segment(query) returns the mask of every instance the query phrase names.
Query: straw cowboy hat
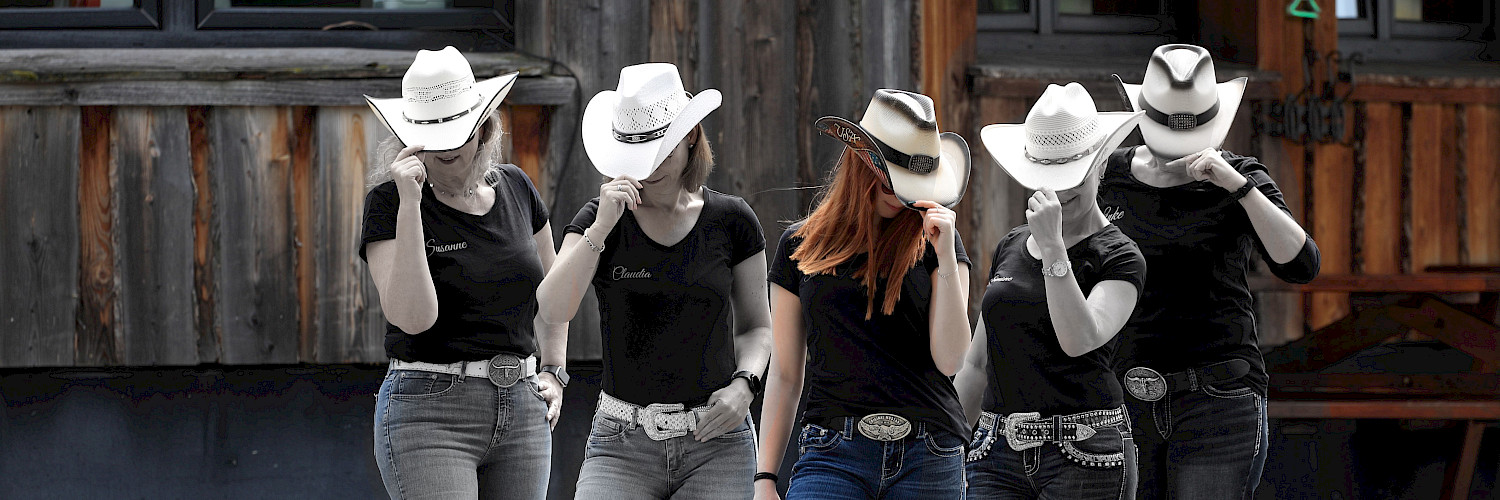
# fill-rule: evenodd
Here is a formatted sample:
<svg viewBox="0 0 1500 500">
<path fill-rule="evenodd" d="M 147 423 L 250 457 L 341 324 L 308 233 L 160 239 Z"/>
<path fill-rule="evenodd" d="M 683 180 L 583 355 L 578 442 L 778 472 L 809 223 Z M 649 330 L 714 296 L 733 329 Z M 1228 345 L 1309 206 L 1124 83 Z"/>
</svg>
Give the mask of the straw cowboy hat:
<svg viewBox="0 0 1500 500">
<path fill-rule="evenodd" d="M 821 133 L 838 139 L 860 154 L 876 169 L 884 184 L 893 191 L 903 204 L 910 206 L 918 201 L 928 200 L 950 208 L 960 201 L 967 187 L 971 164 L 968 146 L 962 137 L 952 132 L 938 132 L 932 99 L 925 95 L 898 90 L 880 89 L 875 92 L 860 122 L 856 124 L 839 117 L 829 116 L 818 119 L 815 125 Z"/>
<path fill-rule="evenodd" d="M 1069 189 L 1080 185 L 1088 173 L 1117 147 L 1140 120 L 1143 112 L 1097 112 L 1093 99 L 1081 84 L 1074 82 L 1065 86 L 1049 85 L 1030 111 L 1023 124 L 992 124 L 981 129 L 981 142 L 992 158 L 1018 183 L 1032 190 L 1047 188 L 1057 191 Z"/>
<path fill-rule="evenodd" d="M 1147 117 L 1141 121 L 1142 138 L 1153 154 L 1163 158 L 1175 159 L 1209 148 L 1217 148 L 1223 141 L 1238 109 L 1248 78 L 1242 77 L 1217 84 L 1212 58 L 1205 48 L 1187 44 L 1167 44 L 1154 49 L 1141 85 L 1125 84 L 1118 75 L 1113 75 L 1123 96 L 1133 109 L 1145 111 Z"/>
<path fill-rule="evenodd" d="M 592 98 L 585 109 L 581 129 L 584 146 L 592 163 L 601 174 L 611 178 L 627 175 L 636 179 L 647 179 L 694 127 L 721 104 L 721 94 L 716 89 L 706 89 L 693 96 L 685 91 L 676 66 L 669 63 L 649 63 L 622 67 L 617 90 L 603 90 Z"/>
<path fill-rule="evenodd" d="M 457 149 L 465 145 L 511 89 L 518 75 L 516 71 L 476 83 L 468 60 L 451 45 L 439 51 L 420 50 L 405 74 L 402 83 L 402 97 L 380 99 L 364 96 L 380 121 L 406 145 L 425 145 L 424 151 L 439 152 Z"/>
</svg>

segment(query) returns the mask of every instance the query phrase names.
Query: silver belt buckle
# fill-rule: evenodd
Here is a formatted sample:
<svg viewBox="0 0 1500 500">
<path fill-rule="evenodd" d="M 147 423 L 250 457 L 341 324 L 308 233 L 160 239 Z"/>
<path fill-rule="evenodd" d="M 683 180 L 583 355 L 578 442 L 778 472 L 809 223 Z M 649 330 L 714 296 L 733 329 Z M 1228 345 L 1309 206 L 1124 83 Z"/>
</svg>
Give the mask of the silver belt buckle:
<svg viewBox="0 0 1500 500">
<path fill-rule="evenodd" d="M 658 420 L 668 413 L 679 413 L 688 411 L 683 404 L 667 404 L 657 403 L 646 406 L 640 410 L 638 421 L 649 438 L 656 441 L 685 436 L 694 425 L 696 416 L 688 414 L 688 428 L 678 429 L 662 429 Z"/>
<path fill-rule="evenodd" d="M 1001 432 L 1007 439 L 1007 445 L 1015 451 L 1021 451 L 1043 445 L 1045 441 L 1033 440 L 1024 436 L 1018 430 L 1018 426 L 1024 423 L 1040 420 L 1040 414 L 1036 412 L 1028 412 L 1026 413 L 1013 413 L 1004 417 L 1004 425 Z"/>
<path fill-rule="evenodd" d="M 886 413 L 876 413 L 862 417 L 857 424 L 857 429 L 860 434 L 872 440 L 879 441 L 895 441 L 900 440 L 909 435 L 912 427 L 910 421 L 898 415 Z"/>
<path fill-rule="evenodd" d="M 1125 374 L 1122 381 L 1125 388 L 1131 395 L 1142 401 L 1153 402 L 1161 399 L 1166 395 L 1167 387 L 1164 377 L 1158 372 L 1150 368 L 1138 366 L 1129 369 Z"/>
<path fill-rule="evenodd" d="M 523 372 L 522 359 L 518 356 L 508 353 L 500 353 L 488 360 L 488 378 L 497 386 L 503 388 L 509 388 L 520 379 Z"/>
</svg>

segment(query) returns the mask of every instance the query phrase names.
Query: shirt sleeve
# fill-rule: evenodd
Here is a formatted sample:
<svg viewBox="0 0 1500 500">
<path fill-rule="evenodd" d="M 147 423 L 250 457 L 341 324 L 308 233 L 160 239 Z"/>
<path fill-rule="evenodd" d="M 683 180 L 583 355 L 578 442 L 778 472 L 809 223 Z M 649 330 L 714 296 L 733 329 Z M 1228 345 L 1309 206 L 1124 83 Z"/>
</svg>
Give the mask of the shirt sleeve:
<svg viewBox="0 0 1500 500">
<path fill-rule="evenodd" d="M 762 227 L 753 209 L 742 198 L 732 197 L 733 203 L 728 222 L 728 232 L 733 239 L 732 243 L 731 266 L 737 265 L 747 259 L 766 249 L 766 242 Z"/>
<path fill-rule="evenodd" d="M 1252 237 L 1256 250 L 1273 274 L 1282 280 L 1293 283 L 1307 283 L 1315 279 L 1320 270 L 1320 253 L 1311 235 L 1304 232 L 1305 238 L 1304 244 L 1295 257 L 1286 263 L 1276 263 L 1270 256 L 1258 236 L 1252 233 Z M 1252 160 L 1241 162 L 1239 168 L 1249 182 L 1253 182 L 1257 189 L 1280 210 L 1290 217 L 1291 213 L 1287 207 L 1282 193 L 1276 183 L 1265 173 L 1264 166 Z"/>
<path fill-rule="evenodd" d="M 592 199 L 583 206 L 579 210 L 571 222 L 564 229 L 565 234 L 572 233 L 583 234 L 588 227 L 592 226 L 596 219 L 599 202 L 598 197 Z"/>
<path fill-rule="evenodd" d="M 1147 266 L 1143 255 L 1136 244 L 1121 234 L 1121 240 L 1112 246 L 1103 257 L 1099 281 L 1117 280 L 1129 283 L 1137 288 L 1138 296 L 1144 291 Z"/>
<path fill-rule="evenodd" d="M 802 280 L 803 274 L 797 266 L 790 258 L 791 254 L 795 252 L 800 239 L 794 239 L 792 235 L 796 230 L 796 226 L 786 230 L 781 236 L 776 253 L 771 262 L 768 271 L 768 281 L 779 286 L 797 296 L 800 292 L 800 284 Z"/>
<path fill-rule="evenodd" d="M 364 216 L 362 226 L 362 240 L 358 250 L 358 255 L 362 260 L 366 260 L 366 246 L 370 243 L 378 241 L 394 239 L 396 235 L 396 227 L 397 211 L 399 204 L 399 193 L 396 192 L 394 182 L 388 182 L 375 187 L 366 195 L 365 202 Z"/>
<path fill-rule="evenodd" d="M 531 201 L 533 234 L 537 233 L 543 229 L 549 221 L 550 217 L 550 211 L 547 205 L 543 200 L 529 177 L 517 168 L 512 166 L 520 178 L 522 184 L 524 184 L 528 192 Z"/>
</svg>

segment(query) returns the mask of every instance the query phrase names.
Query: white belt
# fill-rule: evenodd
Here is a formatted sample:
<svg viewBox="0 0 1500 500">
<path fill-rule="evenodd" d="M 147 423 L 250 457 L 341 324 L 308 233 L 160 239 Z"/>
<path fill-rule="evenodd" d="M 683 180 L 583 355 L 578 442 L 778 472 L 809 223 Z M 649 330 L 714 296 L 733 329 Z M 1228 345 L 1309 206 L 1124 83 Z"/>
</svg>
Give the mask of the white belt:
<svg viewBox="0 0 1500 500">
<path fill-rule="evenodd" d="M 492 380 L 490 366 L 492 360 L 459 362 L 444 364 L 421 362 L 414 362 L 391 359 L 390 370 L 414 370 L 472 377 L 491 378 Z M 533 355 L 526 358 L 512 357 L 520 359 L 520 365 L 518 378 L 524 378 L 536 375 L 536 357 Z"/>
<path fill-rule="evenodd" d="M 707 405 L 686 409 L 684 404 L 651 404 L 644 407 L 620 400 L 601 391 L 597 411 L 605 415 L 642 427 L 650 438 L 658 441 L 686 435 L 688 432 L 697 430 L 699 413 L 709 410 Z"/>
</svg>

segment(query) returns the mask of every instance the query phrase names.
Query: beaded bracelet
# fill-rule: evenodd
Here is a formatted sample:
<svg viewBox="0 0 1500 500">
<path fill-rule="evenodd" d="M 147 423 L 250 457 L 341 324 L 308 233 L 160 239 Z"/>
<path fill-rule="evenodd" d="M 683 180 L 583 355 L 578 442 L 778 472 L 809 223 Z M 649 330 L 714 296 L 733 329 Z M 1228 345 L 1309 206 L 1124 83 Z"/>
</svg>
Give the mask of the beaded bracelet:
<svg viewBox="0 0 1500 500">
<path fill-rule="evenodd" d="M 586 242 L 591 249 L 592 250 L 597 253 L 601 253 L 605 249 L 603 245 L 596 245 L 586 233 L 581 233 Z"/>
</svg>

